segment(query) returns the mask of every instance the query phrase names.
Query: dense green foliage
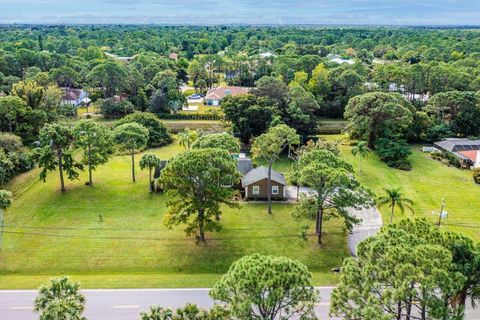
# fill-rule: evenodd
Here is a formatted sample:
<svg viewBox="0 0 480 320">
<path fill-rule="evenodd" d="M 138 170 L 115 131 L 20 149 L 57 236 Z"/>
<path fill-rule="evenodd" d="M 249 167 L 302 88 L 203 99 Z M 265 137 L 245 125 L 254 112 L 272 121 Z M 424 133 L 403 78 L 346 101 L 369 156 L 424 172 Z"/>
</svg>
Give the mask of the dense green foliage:
<svg viewBox="0 0 480 320">
<path fill-rule="evenodd" d="M 480 184 L 480 168 L 475 168 L 473 171 L 473 179 L 476 184 Z"/>
<path fill-rule="evenodd" d="M 343 265 L 341 281 L 333 293 L 331 309 L 332 314 L 344 318 L 373 318 L 395 319 L 415 315 L 419 319 L 460 319 L 464 309 L 466 299 L 469 295 L 474 299 L 478 299 L 479 287 L 480 248 L 475 247 L 471 239 L 458 234 L 440 231 L 424 220 L 415 221 L 405 220 L 399 224 L 383 228 L 381 232 L 361 243 L 358 248 L 358 259 L 350 258 L 346 259 Z"/>
<path fill-rule="evenodd" d="M 0 132 L 0 186 L 2 186 L 16 175 L 27 171 L 33 168 L 35 163 L 31 154 L 23 145 L 21 138 L 11 133 L 4 133 Z"/>
<path fill-rule="evenodd" d="M 172 159 L 161 174 L 161 183 L 169 198 L 168 204 L 169 210 L 164 219 L 165 224 L 169 227 L 180 224 L 186 224 L 185 231 L 187 235 L 195 234 L 198 241 L 205 242 L 205 231 L 217 231 L 221 229 L 219 218 L 222 212 L 219 205 L 223 204 L 233 207 L 239 206 L 231 200 L 234 192 L 230 186 L 238 180 L 239 176 L 235 162 L 226 150 L 214 148 L 188 150 Z"/>
<path fill-rule="evenodd" d="M 223 149 L 227 151 L 232 154 L 237 154 L 240 150 L 239 144 L 236 138 L 234 138 L 231 134 L 225 133 L 211 133 L 213 134 L 208 134 L 200 136 L 193 144 L 192 147 L 193 149 L 210 148 L 218 148 Z"/>
<path fill-rule="evenodd" d="M 373 205 L 372 197 L 371 193 L 362 186 L 356 179 L 353 174 L 353 168 L 348 162 L 325 149 L 314 149 L 301 154 L 296 165 L 296 178 L 299 185 L 311 188 L 311 192 L 302 198 L 299 206 L 295 208 L 293 215 L 298 219 L 304 219 L 315 218 L 315 232 L 318 238 L 318 243 L 322 243 L 323 225 L 323 221 L 331 217 L 341 217 L 344 221 L 346 228 L 351 231 L 353 225 L 360 221 L 348 211 L 352 208 L 360 209 L 363 208 L 368 208 Z"/>
<path fill-rule="evenodd" d="M 77 161 L 73 156 L 73 149 L 74 135 L 73 130 L 66 126 L 57 123 L 53 123 L 45 126 L 40 132 L 40 138 L 39 145 L 35 150 L 35 156 L 39 166 L 43 169 L 40 173 L 40 177 L 44 182 L 47 177 L 47 173 L 58 169 L 60 180 L 61 191 L 65 192 L 64 173 L 66 171 L 68 179 L 72 180 L 77 178 L 79 174 L 78 170 L 82 169 L 82 164 Z"/>
<path fill-rule="evenodd" d="M 116 126 L 128 123 L 137 123 L 148 129 L 149 133 L 147 147 L 152 148 L 164 146 L 172 142 L 173 140 L 164 124 L 153 114 L 149 113 L 141 113 L 137 112 L 127 116 L 117 122 Z"/>
<path fill-rule="evenodd" d="M 297 261 L 282 257 L 262 256 L 258 254 L 244 257 L 232 264 L 229 270 L 210 292 L 210 296 L 214 299 L 224 303 L 234 319 L 262 319 L 266 320 L 298 318 L 303 319 L 316 319 L 314 305 L 318 298 L 318 293 L 312 285 L 311 276 L 306 266 Z"/>
<path fill-rule="evenodd" d="M 80 292 L 80 284 L 77 282 L 72 282 L 68 277 L 62 277 L 60 278 L 52 279 L 48 285 L 44 285 L 39 289 L 39 293 L 34 302 L 34 311 L 38 313 L 41 320 L 65 319 L 80 320 L 86 320 L 86 318 L 82 316 L 85 306 L 86 299 Z"/>
</svg>

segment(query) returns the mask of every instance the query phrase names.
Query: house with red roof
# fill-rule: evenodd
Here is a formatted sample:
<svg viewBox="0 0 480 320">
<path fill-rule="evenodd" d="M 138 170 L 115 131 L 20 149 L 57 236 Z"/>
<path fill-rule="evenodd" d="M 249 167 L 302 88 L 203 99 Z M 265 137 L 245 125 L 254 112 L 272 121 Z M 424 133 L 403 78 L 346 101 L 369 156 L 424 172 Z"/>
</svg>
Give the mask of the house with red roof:
<svg viewBox="0 0 480 320">
<path fill-rule="evenodd" d="M 227 96 L 234 96 L 242 94 L 247 94 L 250 90 L 250 88 L 234 86 L 223 86 L 219 87 L 210 89 L 205 97 L 204 101 L 205 105 L 212 106 L 219 106 L 222 100 Z"/>
<path fill-rule="evenodd" d="M 475 140 L 451 138 L 440 141 L 434 143 L 434 148 L 442 152 L 447 152 L 453 155 L 458 158 L 463 168 L 476 168 L 480 167 L 480 140 Z"/>
</svg>

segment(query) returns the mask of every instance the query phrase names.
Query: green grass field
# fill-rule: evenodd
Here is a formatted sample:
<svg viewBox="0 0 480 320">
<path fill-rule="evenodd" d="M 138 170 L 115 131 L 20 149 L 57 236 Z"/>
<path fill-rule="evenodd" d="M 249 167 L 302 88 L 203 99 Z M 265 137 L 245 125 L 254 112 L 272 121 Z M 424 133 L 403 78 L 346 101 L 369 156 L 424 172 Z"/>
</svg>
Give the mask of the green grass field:
<svg viewBox="0 0 480 320">
<path fill-rule="evenodd" d="M 337 281 L 337 276 L 331 273 L 330 269 L 341 264 L 341 260 L 347 255 L 345 237 L 337 221 L 327 221 L 325 244 L 319 248 L 313 238 L 306 242 L 298 237 L 300 233 L 299 223 L 295 222 L 290 215 L 294 205 L 274 204 L 273 215 L 266 213 L 266 204 L 243 204 L 241 209 L 224 208 L 222 219 L 224 231 L 208 234 L 207 245 L 197 245 L 192 237 L 186 237 L 181 226 L 168 230 L 162 225 L 162 218 L 165 212 L 165 196 L 161 194 L 149 194 L 147 187 L 147 173 L 138 170 L 137 183 L 131 183 L 129 156 L 116 156 L 106 165 L 99 168 L 94 174 L 94 188 L 85 187 L 86 175 L 82 174 L 79 180 L 67 181 L 67 191 L 64 195 L 59 192 L 58 176 L 55 172 L 49 175 L 46 183 L 37 180 L 38 169 L 14 179 L 9 188 L 15 192 L 15 204 L 6 213 L 5 232 L 0 253 L 0 289 L 13 288 L 34 288 L 53 276 L 66 274 L 82 282 L 83 286 L 89 288 L 145 287 L 210 287 L 227 270 L 231 263 L 246 254 L 257 253 L 286 256 L 300 260 L 310 268 L 318 285 L 333 284 Z M 183 150 L 176 143 L 153 151 L 165 160 Z"/>
<path fill-rule="evenodd" d="M 51 277 L 66 274 L 81 282 L 87 288 L 182 287 L 210 287 L 226 271 L 231 263 L 246 254 L 257 253 L 287 256 L 300 260 L 308 266 L 317 285 L 335 284 L 338 278 L 330 272 L 331 268 L 339 265 L 347 254 L 345 236 L 338 221 L 326 221 L 325 245 L 318 247 L 313 238 L 306 242 L 299 238 L 300 225 L 290 217 L 293 205 L 275 203 L 273 215 L 268 215 L 264 204 L 243 204 L 241 209 L 224 208 L 222 219 L 224 228 L 221 232 L 208 234 L 207 245 L 196 245 L 192 237 L 185 237 L 182 225 L 168 231 L 161 222 L 165 211 L 165 196 L 161 194 L 149 194 L 147 188 L 147 174 L 137 169 L 137 183 L 131 183 L 129 156 L 115 156 L 108 164 L 101 167 L 94 174 L 94 188 L 85 187 L 86 175 L 82 174 L 79 180 L 67 182 L 67 193 L 60 194 L 57 173 L 50 174 L 46 183 L 38 181 L 38 169 L 18 177 L 7 187 L 15 193 L 15 205 L 6 213 L 5 232 L 0 253 L 0 289 L 36 287 Z M 441 198 L 445 197 L 449 215 L 444 228 L 463 232 L 480 241 L 478 229 L 453 224 L 480 224 L 480 216 L 477 207 L 480 197 L 480 187 L 473 183 L 470 172 L 449 167 L 432 159 L 415 148 L 412 157 L 413 170 L 409 172 L 389 168 L 373 154 L 362 161 L 362 173 L 359 169 L 359 162 L 350 153 L 351 147 L 341 146 L 341 154 L 355 166 L 359 180 L 377 194 L 381 194 L 383 188 L 400 186 L 408 197 L 415 201 L 415 216 L 435 220 L 432 210 L 439 210 Z M 152 150 L 164 160 L 182 151 L 177 143 L 163 148 Z M 290 166 L 289 159 L 281 159 L 275 165 L 275 169 L 287 172 Z M 385 221 L 388 221 L 388 209 L 382 209 Z"/>
<path fill-rule="evenodd" d="M 401 187 L 406 197 L 414 201 L 414 217 L 424 217 L 433 222 L 437 220 L 437 216 L 433 215 L 432 211 L 440 212 L 441 200 L 444 196 L 449 217 L 443 221 L 450 226 L 444 226 L 445 229 L 462 232 L 472 237 L 476 240 L 480 240 L 480 212 L 479 208 L 480 200 L 480 187 L 473 182 L 471 171 L 453 168 L 432 159 L 429 154 L 420 152 L 420 146 L 412 149 L 413 153 L 410 158 L 414 169 L 408 172 L 390 168 L 380 161 L 376 155 L 371 154 L 361 162 L 362 172 L 360 172 L 358 159 L 354 158 L 351 153 L 351 147 L 341 146 L 341 152 L 343 157 L 353 164 L 356 170 L 358 179 L 378 195 L 382 195 L 384 187 Z M 390 212 L 388 208 L 381 209 L 384 220 L 388 222 Z M 475 228 L 464 226 L 452 226 L 459 224 L 476 224 L 479 228 Z M 399 212 L 395 219 L 400 219 L 406 216 L 413 216 L 407 211 L 403 217 Z"/>
</svg>

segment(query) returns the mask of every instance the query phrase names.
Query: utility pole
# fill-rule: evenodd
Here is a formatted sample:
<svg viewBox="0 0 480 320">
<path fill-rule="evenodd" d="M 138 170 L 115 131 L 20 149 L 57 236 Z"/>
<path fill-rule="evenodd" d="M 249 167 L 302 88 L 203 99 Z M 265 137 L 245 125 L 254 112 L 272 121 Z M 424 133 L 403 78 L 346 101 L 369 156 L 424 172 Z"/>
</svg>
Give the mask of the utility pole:
<svg viewBox="0 0 480 320">
<path fill-rule="evenodd" d="M 442 202 L 441 207 L 438 218 L 437 224 L 437 228 L 440 228 L 441 224 L 441 221 L 444 214 L 445 214 L 445 217 L 448 214 L 445 210 L 444 212 L 445 204 L 445 200 L 446 199 L 442 198 Z"/>
</svg>

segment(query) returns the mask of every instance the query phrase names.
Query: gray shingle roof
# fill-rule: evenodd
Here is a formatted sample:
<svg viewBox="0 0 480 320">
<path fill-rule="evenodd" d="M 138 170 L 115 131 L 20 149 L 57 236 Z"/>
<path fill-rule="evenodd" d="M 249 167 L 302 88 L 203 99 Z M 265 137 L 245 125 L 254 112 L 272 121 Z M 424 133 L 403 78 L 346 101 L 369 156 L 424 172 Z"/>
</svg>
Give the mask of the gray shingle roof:
<svg viewBox="0 0 480 320">
<path fill-rule="evenodd" d="M 447 139 L 439 142 L 435 142 L 434 145 L 435 146 L 445 151 L 454 152 L 463 151 L 476 150 L 480 150 L 480 140 L 457 139 L 453 138 L 451 139 Z"/>
<path fill-rule="evenodd" d="M 251 159 L 249 158 L 238 158 L 237 163 L 237 168 L 239 172 L 243 175 L 247 174 L 249 172 L 253 169 L 253 163 Z"/>
<path fill-rule="evenodd" d="M 242 186 L 244 187 L 250 185 L 254 183 L 268 178 L 268 168 L 263 166 L 254 169 L 247 173 L 242 179 Z M 272 170 L 271 173 L 271 180 L 283 185 L 287 185 L 284 175 L 282 173 Z"/>
</svg>

